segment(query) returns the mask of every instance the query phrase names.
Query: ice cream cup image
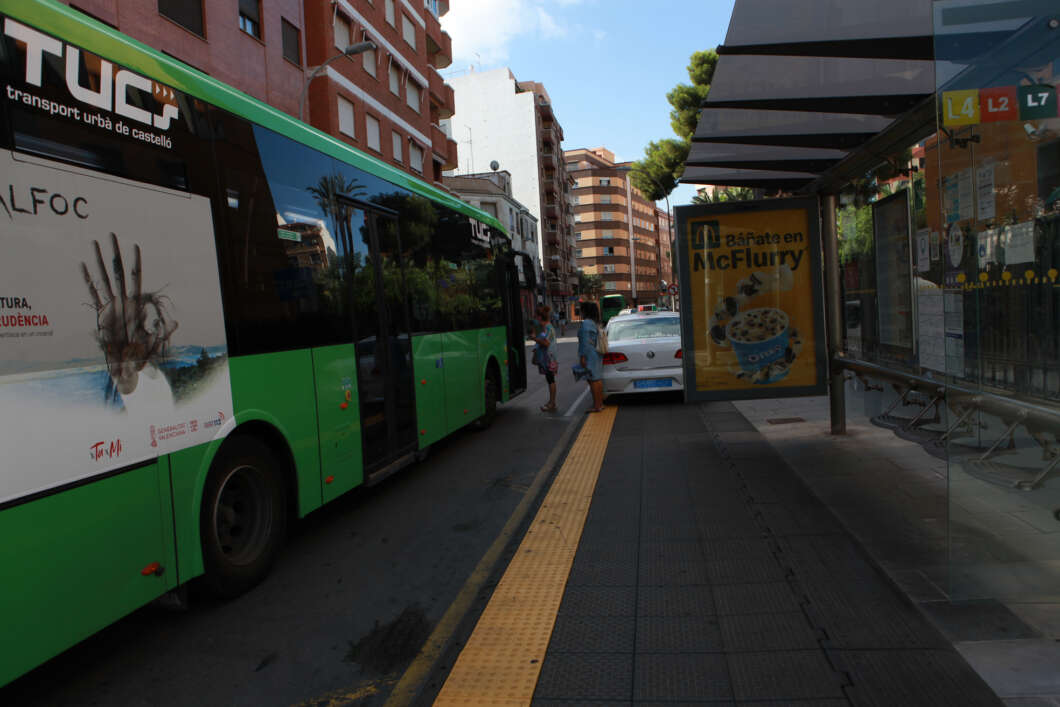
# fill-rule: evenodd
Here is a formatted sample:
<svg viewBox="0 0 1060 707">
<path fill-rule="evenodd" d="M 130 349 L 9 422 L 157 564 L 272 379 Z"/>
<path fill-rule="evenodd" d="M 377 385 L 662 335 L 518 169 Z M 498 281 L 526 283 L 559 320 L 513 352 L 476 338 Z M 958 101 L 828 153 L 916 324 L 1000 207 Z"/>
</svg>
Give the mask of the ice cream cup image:
<svg viewBox="0 0 1060 707">
<path fill-rule="evenodd" d="M 790 328 L 788 315 L 781 310 L 773 308 L 761 308 L 738 313 L 727 325 L 726 333 L 741 369 L 750 373 L 762 371 L 775 362 L 784 358 L 789 345 Z M 776 366 L 779 372 L 772 376 L 752 376 L 755 383 L 772 383 L 785 377 L 791 368 L 787 366 Z"/>
</svg>

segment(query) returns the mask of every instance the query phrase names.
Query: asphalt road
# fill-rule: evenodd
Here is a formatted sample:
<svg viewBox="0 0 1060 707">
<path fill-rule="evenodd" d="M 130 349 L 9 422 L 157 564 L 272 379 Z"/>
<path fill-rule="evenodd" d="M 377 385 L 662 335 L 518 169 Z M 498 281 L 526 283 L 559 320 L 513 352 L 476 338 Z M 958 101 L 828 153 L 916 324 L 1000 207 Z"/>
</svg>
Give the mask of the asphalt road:
<svg viewBox="0 0 1060 707">
<path fill-rule="evenodd" d="M 532 369 L 527 392 L 500 408 L 494 425 L 485 432 L 466 429 L 432 448 L 429 458 L 370 489 L 358 489 L 297 523 L 270 577 L 249 593 L 228 603 L 195 598 L 187 612 L 149 606 L 111 626 L 0 691 L 0 705 L 207 705 L 382 704 L 511 516 L 568 426 L 576 423 L 589 403 L 585 383 L 575 383 L 569 371 L 577 346 L 571 338 L 559 342 L 559 413 L 543 414 L 538 409 L 545 401 L 544 378 Z"/>
</svg>

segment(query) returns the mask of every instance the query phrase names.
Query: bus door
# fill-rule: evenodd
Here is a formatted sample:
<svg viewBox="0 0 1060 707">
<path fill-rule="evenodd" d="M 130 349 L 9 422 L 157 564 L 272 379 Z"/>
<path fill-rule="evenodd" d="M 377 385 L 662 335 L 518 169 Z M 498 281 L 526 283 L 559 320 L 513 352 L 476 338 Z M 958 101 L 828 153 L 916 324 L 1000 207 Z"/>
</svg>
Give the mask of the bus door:
<svg viewBox="0 0 1060 707">
<path fill-rule="evenodd" d="M 527 385 L 527 370 L 525 356 L 526 351 L 525 340 L 526 332 L 523 317 L 521 295 L 521 284 L 518 270 L 514 258 L 499 259 L 505 307 L 505 317 L 508 340 L 509 395 L 513 396 L 524 391 Z"/>
<path fill-rule="evenodd" d="M 357 263 L 353 292 L 358 387 L 364 467 L 366 478 L 416 449 L 414 381 L 412 364 L 411 341 L 397 218 L 396 213 L 358 201 L 348 205 L 362 211 L 361 228 L 351 237 L 363 240 L 368 247 L 366 262 Z"/>
</svg>

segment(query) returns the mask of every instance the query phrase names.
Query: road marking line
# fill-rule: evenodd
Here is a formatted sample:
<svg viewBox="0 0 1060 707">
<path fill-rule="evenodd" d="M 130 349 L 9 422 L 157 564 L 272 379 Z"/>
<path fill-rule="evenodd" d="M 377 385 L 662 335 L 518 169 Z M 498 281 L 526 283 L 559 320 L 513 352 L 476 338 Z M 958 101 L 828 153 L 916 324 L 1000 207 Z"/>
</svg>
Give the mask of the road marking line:
<svg viewBox="0 0 1060 707">
<path fill-rule="evenodd" d="M 420 652 L 406 670 L 386 701 L 384 707 L 403 707 L 413 702 L 448 645 L 459 625 L 491 576 L 501 555 L 522 523 L 577 428 L 580 417 L 570 421 L 536 475 L 531 485 L 503 528 L 477 565 L 428 638 Z"/>
<path fill-rule="evenodd" d="M 563 417 L 570 417 L 573 413 L 575 409 L 579 406 L 586 396 L 590 391 L 587 387 L 583 392 L 568 409 L 564 414 Z"/>
<path fill-rule="evenodd" d="M 600 413 L 589 415 L 523 540 L 500 581 L 434 703 L 440 706 L 498 704 L 527 705 L 531 702 L 580 538 L 616 415 L 617 406 L 608 406 Z"/>
</svg>

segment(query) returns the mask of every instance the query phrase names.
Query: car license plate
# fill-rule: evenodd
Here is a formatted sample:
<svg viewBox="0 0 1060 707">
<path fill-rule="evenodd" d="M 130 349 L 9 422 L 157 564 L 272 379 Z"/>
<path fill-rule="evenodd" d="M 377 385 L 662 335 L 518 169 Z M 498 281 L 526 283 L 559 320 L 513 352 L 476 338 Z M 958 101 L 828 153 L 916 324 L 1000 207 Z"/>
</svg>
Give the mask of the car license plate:
<svg viewBox="0 0 1060 707">
<path fill-rule="evenodd" d="M 634 389 L 657 388 L 672 387 L 672 379 L 649 379 L 647 380 L 634 380 Z"/>
</svg>

